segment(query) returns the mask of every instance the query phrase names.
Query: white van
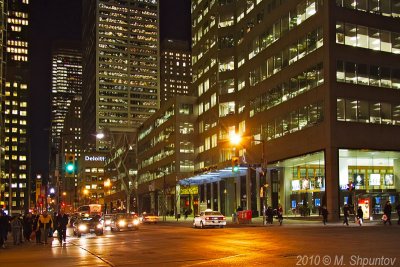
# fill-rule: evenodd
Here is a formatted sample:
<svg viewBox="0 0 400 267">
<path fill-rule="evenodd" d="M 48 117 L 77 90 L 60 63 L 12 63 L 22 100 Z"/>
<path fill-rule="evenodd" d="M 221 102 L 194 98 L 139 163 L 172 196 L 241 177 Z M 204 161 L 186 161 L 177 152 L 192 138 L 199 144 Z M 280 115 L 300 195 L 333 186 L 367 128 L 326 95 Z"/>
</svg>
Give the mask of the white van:
<svg viewBox="0 0 400 267">
<path fill-rule="evenodd" d="M 80 216 L 84 216 L 86 217 L 94 215 L 97 215 L 102 216 L 102 206 L 99 204 L 88 204 L 90 205 L 85 205 L 78 207 L 77 212 Z"/>
</svg>

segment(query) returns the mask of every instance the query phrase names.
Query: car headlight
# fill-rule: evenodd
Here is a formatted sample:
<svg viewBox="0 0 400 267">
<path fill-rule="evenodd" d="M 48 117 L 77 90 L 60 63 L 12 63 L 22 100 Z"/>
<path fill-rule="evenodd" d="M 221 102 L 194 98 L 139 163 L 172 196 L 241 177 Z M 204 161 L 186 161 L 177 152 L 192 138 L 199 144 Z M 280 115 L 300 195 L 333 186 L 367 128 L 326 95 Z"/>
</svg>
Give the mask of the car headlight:
<svg viewBox="0 0 400 267">
<path fill-rule="evenodd" d="M 102 229 L 103 225 L 102 224 L 98 224 L 97 227 L 97 229 Z"/>
<path fill-rule="evenodd" d="M 111 224 L 111 220 L 107 220 L 106 219 L 105 224 Z"/>
<path fill-rule="evenodd" d="M 125 220 L 121 220 L 117 223 L 121 226 L 125 226 L 126 225 L 126 221 Z"/>
<path fill-rule="evenodd" d="M 82 224 L 78 226 L 79 231 L 86 231 L 87 230 L 87 226 L 84 224 Z"/>
<path fill-rule="evenodd" d="M 139 220 L 138 219 L 134 219 L 133 222 L 134 225 L 138 225 L 139 224 Z"/>
</svg>

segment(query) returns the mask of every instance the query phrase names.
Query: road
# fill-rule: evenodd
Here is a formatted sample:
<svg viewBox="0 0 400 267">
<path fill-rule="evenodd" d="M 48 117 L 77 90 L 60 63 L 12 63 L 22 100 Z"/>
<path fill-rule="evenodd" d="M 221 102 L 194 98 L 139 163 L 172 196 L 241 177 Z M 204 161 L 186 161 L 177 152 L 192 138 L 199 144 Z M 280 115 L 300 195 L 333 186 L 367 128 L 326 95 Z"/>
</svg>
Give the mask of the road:
<svg viewBox="0 0 400 267">
<path fill-rule="evenodd" d="M 192 229 L 189 224 L 158 223 L 157 225 L 144 225 L 137 231 L 120 232 L 116 233 L 107 231 L 104 236 L 69 237 L 67 243 L 61 246 L 56 239 L 51 245 L 39 245 L 31 243 L 25 243 L 18 246 L 9 245 L 6 249 L 0 249 L 0 266 L 10 266 L 14 267 L 25 266 L 170 266 L 328 266 L 362 266 L 366 259 L 373 263 L 365 266 L 400 266 L 399 240 L 400 236 L 400 226 L 366 226 L 360 227 L 353 224 L 349 228 L 337 224 L 325 226 L 321 225 L 246 226 L 209 229 Z"/>
</svg>

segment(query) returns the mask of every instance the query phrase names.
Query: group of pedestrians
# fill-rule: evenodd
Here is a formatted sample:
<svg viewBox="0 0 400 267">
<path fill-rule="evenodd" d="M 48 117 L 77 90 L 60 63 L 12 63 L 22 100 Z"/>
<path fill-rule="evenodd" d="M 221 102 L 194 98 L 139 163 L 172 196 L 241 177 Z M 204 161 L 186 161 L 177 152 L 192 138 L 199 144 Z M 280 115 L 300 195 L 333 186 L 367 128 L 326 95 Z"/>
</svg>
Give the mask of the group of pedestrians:
<svg viewBox="0 0 400 267">
<path fill-rule="evenodd" d="M 31 242 L 31 240 L 35 240 L 37 244 L 46 244 L 51 243 L 54 231 L 57 231 L 57 235 L 59 243 L 66 242 L 66 232 L 69 219 L 67 214 L 62 209 L 58 214 L 56 213 L 52 217 L 46 210 L 41 214 L 36 214 L 28 213 L 23 216 L 15 215 L 11 217 L 4 213 L 4 211 L 0 210 L 0 248 L 5 248 L 5 244 L 7 240 L 9 233 L 11 233 L 13 244 L 18 245 L 24 242 Z"/>
<path fill-rule="evenodd" d="M 392 225 L 391 219 L 392 211 L 392 206 L 390 202 L 391 201 L 387 201 L 384 206 L 382 220 L 384 225 L 389 224 L 387 225 Z M 343 224 L 347 225 L 348 227 L 349 223 L 349 219 L 351 211 L 351 210 L 348 204 L 344 204 L 346 205 L 343 207 L 344 219 Z M 360 227 L 361 225 L 362 227 L 364 213 L 361 206 L 358 206 L 356 214 L 356 221 Z M 396 209 L 398 216 L 398 225 L 400 225 L 400 204 L 396 205 Z"/>
</svg>

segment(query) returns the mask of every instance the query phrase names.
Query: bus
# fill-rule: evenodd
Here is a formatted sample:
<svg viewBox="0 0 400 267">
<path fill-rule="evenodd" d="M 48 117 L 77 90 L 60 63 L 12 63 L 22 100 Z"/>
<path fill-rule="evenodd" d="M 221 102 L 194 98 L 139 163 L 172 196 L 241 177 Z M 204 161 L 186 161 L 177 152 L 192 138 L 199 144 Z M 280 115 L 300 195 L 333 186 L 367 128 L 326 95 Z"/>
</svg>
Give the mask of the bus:
<svg viewBox="0 0 400 267">
<path fill-rule="evenodd" d="M 77 212 L 80 216 L 84 216 L 86 217 L 94 215 L 97 215 L 102 216 L 102 208 L 101 204 L 88 204 L 90 205 L 85 205 L 78 207 Z"/>
</svg>

